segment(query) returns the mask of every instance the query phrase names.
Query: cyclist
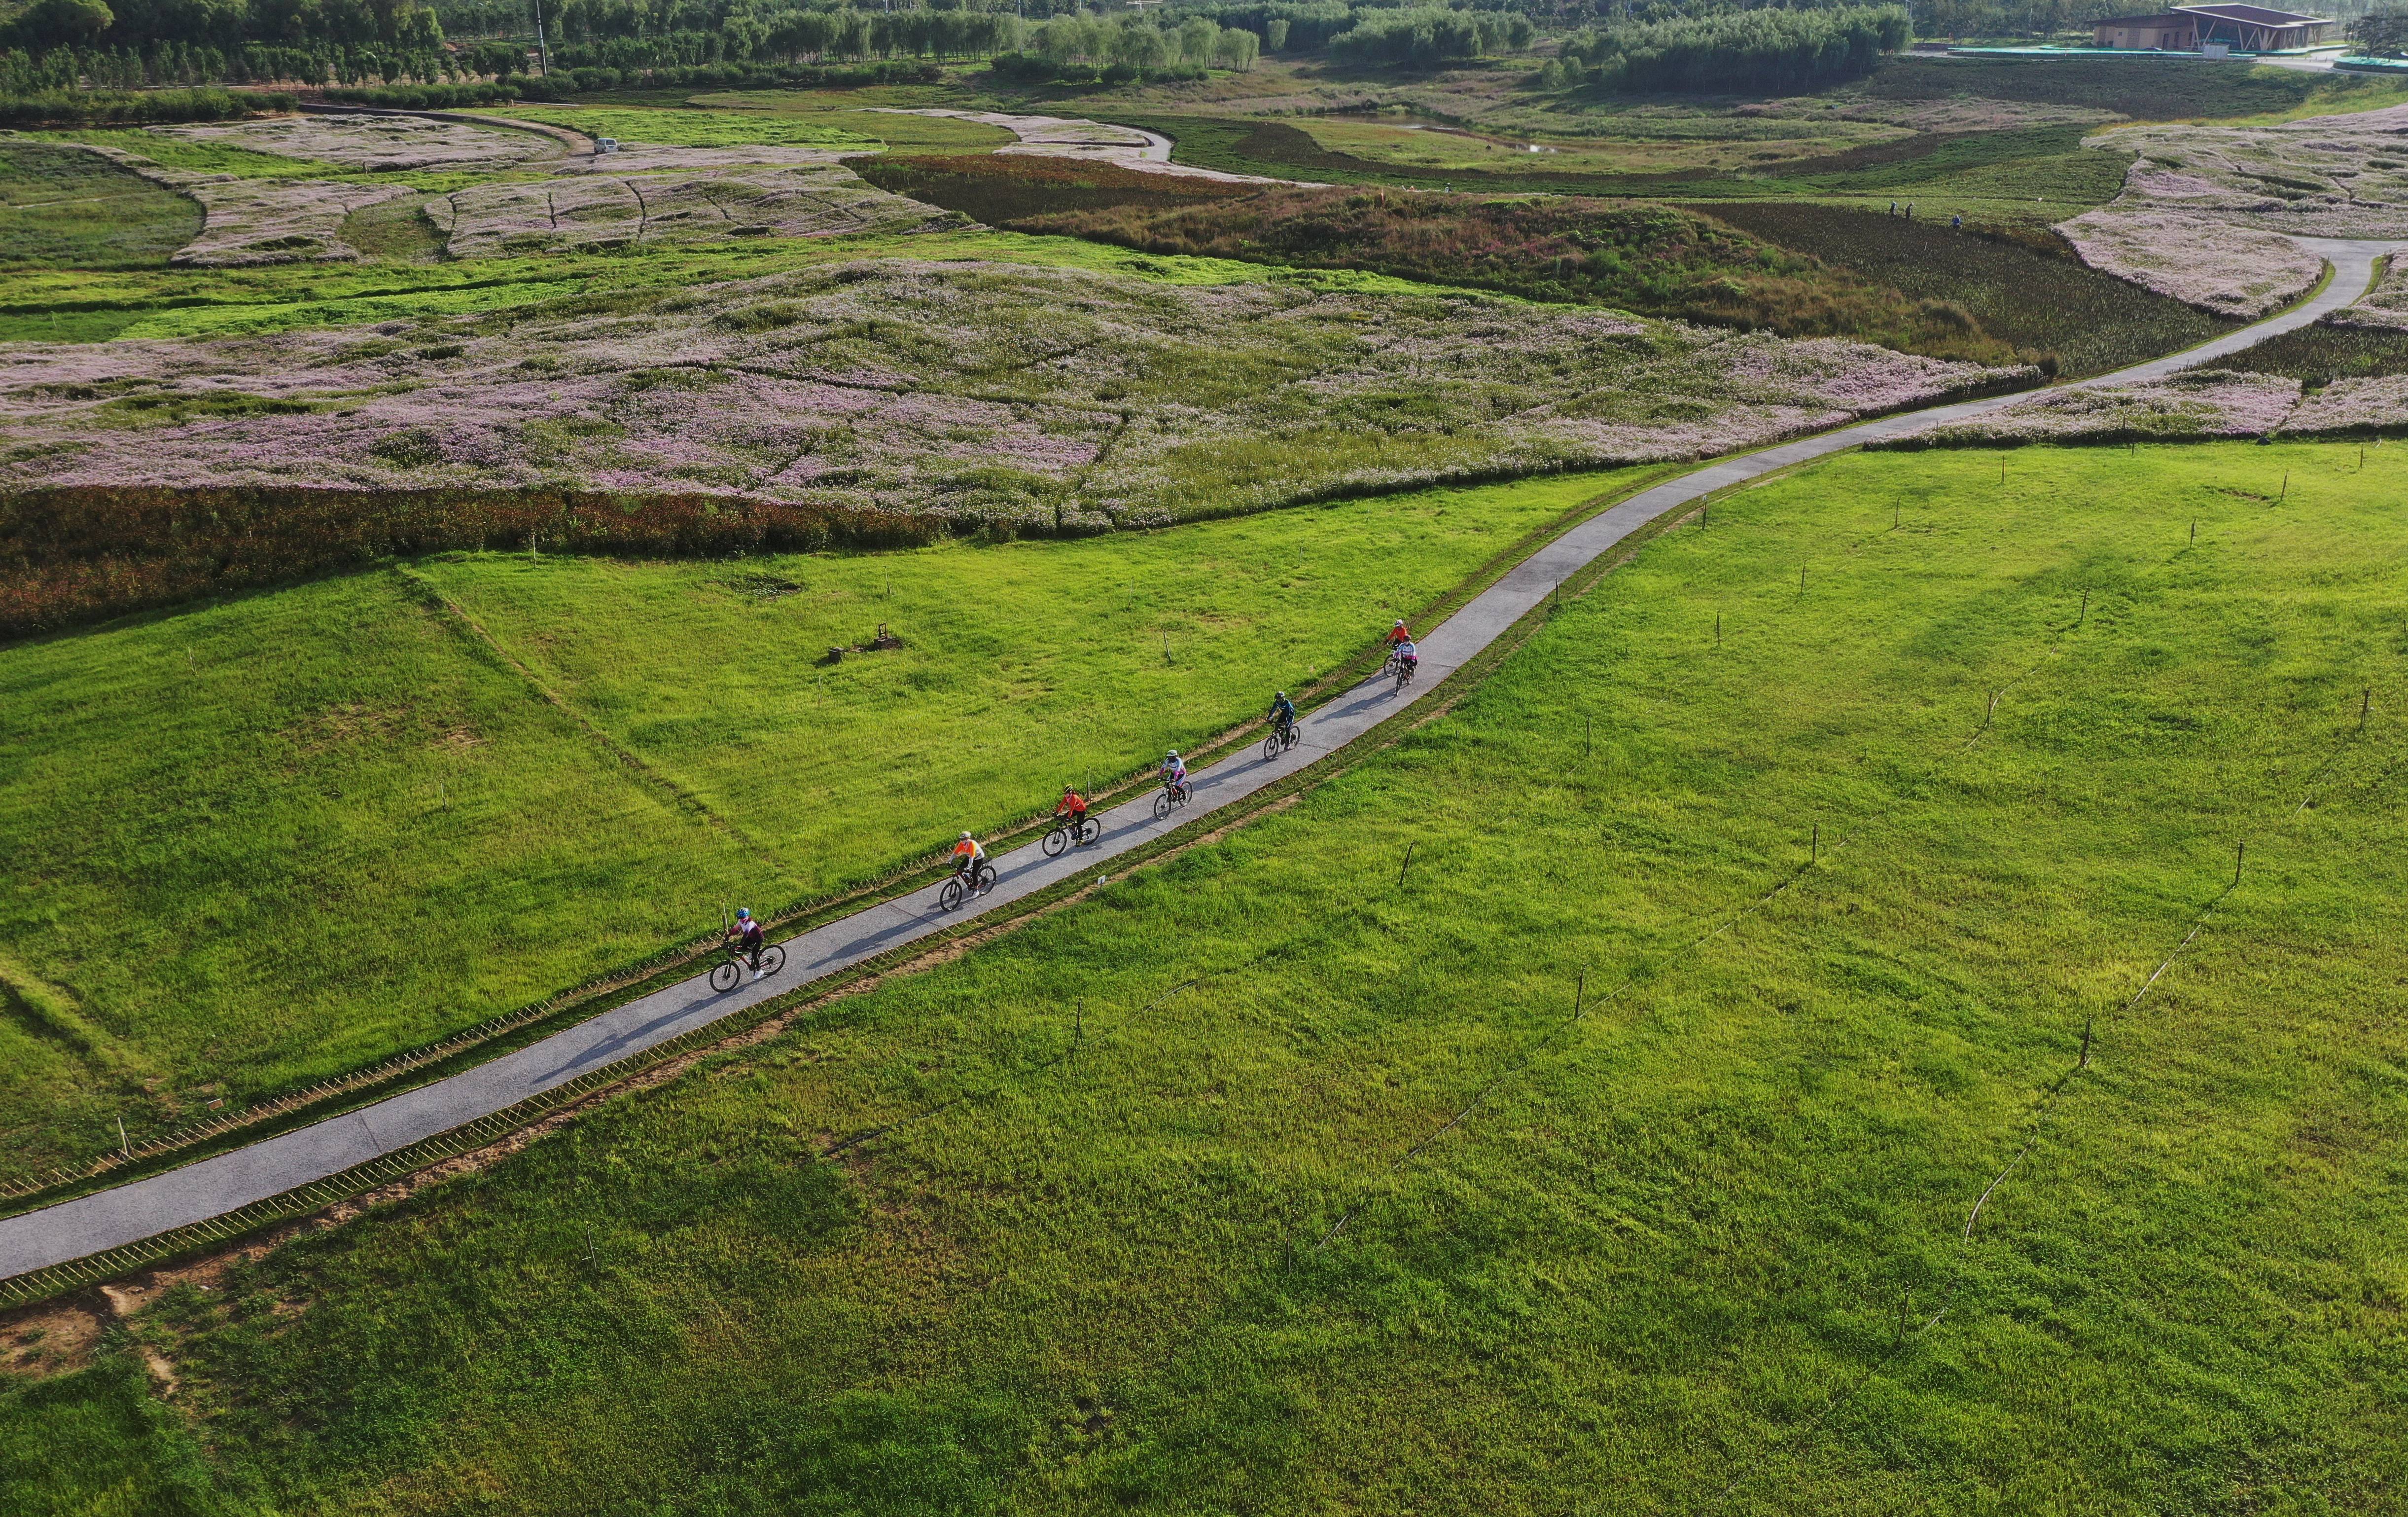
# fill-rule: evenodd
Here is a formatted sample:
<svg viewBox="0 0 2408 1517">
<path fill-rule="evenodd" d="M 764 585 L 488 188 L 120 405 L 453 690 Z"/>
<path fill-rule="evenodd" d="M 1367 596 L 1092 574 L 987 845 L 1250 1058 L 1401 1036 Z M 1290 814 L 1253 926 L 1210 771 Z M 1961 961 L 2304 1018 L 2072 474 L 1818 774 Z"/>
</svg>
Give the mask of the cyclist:
<svg viewBox="0 0 2408 1517">
<path fill-rule="evenodd" d="M 752 973 L 752 979 L 759 980 L 763 975 L 760 965 L 760 958 L 765 940 L 763 929 L 747 908 L 738 908 L 735 926 L 726 933 L 728 941 L 738 945 L 738 951 Z"/>
<path fill-rule="evenodd" d="M 1412 638 L 1403 619 L 1397 619 L 1385 640 L 1391 649 L 1412 643 Z"/>
<path fill-rule="evenodd" d="M 986 851 L 966 830 L 960 836 L 951 854 L 956 865 L 956 874 L 964 878 L 974 893 L 979 887 L 978 874 L 980 867 L 987 858 Z"/>
<path fill-rule="evenodd" d="M 1418 656 L 1416 644 L 1409 639 L 1397 645 L 1395 652 L 1396 660 L 1401 669 L 1410 672 L 1417 672 Z"/>
<path fill-rule="evenodd" d="M 1275 731 L 1284 738 L 1292 732 L 1297 717 L 1297 712 L 1285 690 L 1277 691 L 1267 715 Z"/>
<path fill-rule="evenodd" d="M 1074 842 L 1081 840 L 1089 809 L 1088 802 L 1067 781 L 1054 813 L 1055 817 L 1067 825 Z"/>
<path fill-rule="evenodd" d="M 1175 748 L 1168 751 L 1159 772 L 1159 776 L 1166 787 L 1175 791 L 1185 791 L 1188 780 L 1187 770 L 1183 759 Z"/>
</svg>

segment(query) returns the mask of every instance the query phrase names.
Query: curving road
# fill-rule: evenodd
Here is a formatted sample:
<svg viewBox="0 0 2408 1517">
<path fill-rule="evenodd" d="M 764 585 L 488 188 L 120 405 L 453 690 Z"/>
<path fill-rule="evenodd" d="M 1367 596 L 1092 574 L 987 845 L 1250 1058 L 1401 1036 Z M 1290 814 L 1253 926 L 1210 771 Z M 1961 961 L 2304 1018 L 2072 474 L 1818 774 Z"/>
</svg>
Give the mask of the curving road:
<svg viewBox="0 0 2408 1517">
<path fill-rule="evenodd" d="M 1560 583 L 1654 519 L 1736 484 L 1921 426 L 1997 411 L 2027 397 L 2028 391 L 1878 418 L 1756 453 L 1711 463 L 1627 499 L 1544 546 L 1421 640 L 1424 674 L 1417 690 L 1398 698 L 1381 679 L 1369 680 L 1302 718 L 1298 745 L 1274 761 L 1250 747 L 1193 775 L 1193 803 L 1163 822 L 1154 818 L 1152 794 L 1103 813 L 1100 842 L 1050 860 L 1034 843 L 996 859 L 1000 883 L 990 894 L 950 916 L 938 909 L 934 886 L 787 939 L 787 972 L 720 995 L 701 976 L 655 992 L 480 1066 L 354 1111 L 169 1171 L 0 1221 L 0 1279 L 79 1259 L 234 1212 L 452 1130 L 823 977 L 1024 898 L 1248 796 L 1350 743 L 1420 699 L 1532 610 Z M 2300 238 L 2333 265 L 2333 279 L 2310 301 L 2190 351 L 2078 383 L 2075 387 L 2163 377 L 2306 324 L 2355 299 L 2371 285 L 2375 258 L 2405 244 Z"/>
</svg>

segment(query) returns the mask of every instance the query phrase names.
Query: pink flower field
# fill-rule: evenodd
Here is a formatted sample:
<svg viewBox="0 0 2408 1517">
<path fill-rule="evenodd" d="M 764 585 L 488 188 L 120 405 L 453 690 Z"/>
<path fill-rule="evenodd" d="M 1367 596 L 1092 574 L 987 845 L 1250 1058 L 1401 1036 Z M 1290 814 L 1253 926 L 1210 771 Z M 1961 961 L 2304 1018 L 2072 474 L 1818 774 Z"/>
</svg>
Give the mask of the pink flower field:
<svg viewBox="0 0 2408 1517">
<path fill-rule="evenodd" d="M 1930 426 L 1880 445 L 1896 448 L 2000 445 L 2057 441 L 2182 441 L 2258 437 L 2287 428 L 2301 394 L 2300 381 L 2283 377 L 2200 368 L 2159 381 L 2122 385 L 2080 386 L 2052 391 L 1972 420 Z"/>
<path fill-rule="evenodd" d="M 816 154 L 796 163 L 794 149 L 785 166 L 708 166 L 682 172 L 616 174 L 595 171 L 558 175 L 533 182 L 504 181 L 475 185 L 428 202 L 427 210 L 454 257 L 513 255 L 638 242 L 752 236 L 801 237 L 871 232 L 907 232 L 962 224 L 959 216 L 873 188 L 837 164 L 833 154 Z"/>
<path fill-rule="evenodd" d="M 153 128 L 159 133 L 191 141 L 233 147 L 364 171 L 467 169 L 505 170 L 563 155 L 563 144 L 534 133 L 402 116 L 337 116 L 306 115 L 226 124 Z"/>
<path fill-rule="evenodd" d="M 1838 341 L 1791 342 L 1485 298 L 1323 293 L 1268 282 L 1190 287 L 1098 272 L 995 263 L 878 259 L 702 288 L 617 292 L 483 315 L 217 341 L 0 346 L 0 481 L 36 484 L 561 485 L 629 490 L 711 490 L 798 502 L 930 512 L 981 520 L 1110 527 L 1257 509 L 1353 490 L 1496 472 L 1699 456 L 2032 377 Z"/>
<path fill-rule="evenodd" d="M 2322 276 L 2323 259 L 2286 237 L 2195 214 L 2157 209 L 2132 209 L 2121 199 L 2057 226 L 2088 265 L 2197 308 L 2229 316 L 2253 318 L 2288 304 L 2315 285 Z"/>
</svg>

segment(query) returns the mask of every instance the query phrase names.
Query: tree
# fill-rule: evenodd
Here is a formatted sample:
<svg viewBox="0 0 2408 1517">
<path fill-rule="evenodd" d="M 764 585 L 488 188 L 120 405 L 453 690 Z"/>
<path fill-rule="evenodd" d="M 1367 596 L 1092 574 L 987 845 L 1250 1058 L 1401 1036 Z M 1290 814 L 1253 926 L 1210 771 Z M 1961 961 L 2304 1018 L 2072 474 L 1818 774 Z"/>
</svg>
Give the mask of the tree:
<svg viewBox="0 0 2408 1517">
<path fill-rule="evenodd" d="M 16 29 L 35 48 L 91 46 L 112 28 L 117 19 L 109 7 L 101 0 L 38 0 L 17 19 Z"/>
</svg>

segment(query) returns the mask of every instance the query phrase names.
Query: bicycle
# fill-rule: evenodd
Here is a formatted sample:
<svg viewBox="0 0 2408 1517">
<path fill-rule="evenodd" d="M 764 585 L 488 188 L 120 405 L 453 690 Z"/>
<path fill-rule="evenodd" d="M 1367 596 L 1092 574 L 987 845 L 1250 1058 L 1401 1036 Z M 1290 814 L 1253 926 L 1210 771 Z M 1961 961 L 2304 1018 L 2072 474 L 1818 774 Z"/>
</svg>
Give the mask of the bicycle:
<svg viewBox="0 0 2408 1517">
<path fill-rule="evenodd" d="M 956 909 L 974 895 L 982 894 L 994 889 L 998 879 L 997 871 L 992 862 L 982 860 L 973 878 L 958 871 L 945 882 L 939 892 L 939 904 L 941 910 L 949 912 Z"/>
<path fill-rule="evenodd" d="M 1054 826 L 1043 838 L 1041 847 L 1048 858 L 1058 857 L 1071 845 L 1089 845 L 1100 840 L 1100 823 L 1092 813 L 1080 816 L 1075 826 L 1068 817 L 1057 818 Z"/>
<path fill-rule="evenodd" d="M 1396 665 L 1394 693 L 1400 693 L 1412 684 L 1417 672 L 1417 660 L 1398 660 Z"/>
<path fill-rule="evenodd" d="M 714 991 L 723 992 L 733 990 L 741 983 L 746 970 L 756 966 L 749 963 L 737 945 L 732 942 L 724 946 L 725 959 L 710 971 L 709 981 Z M 782 968 L 786 958 L 784 949 L 780 945 L 765 944 L 759 953 L 757 967 L 763 977 L 777 975 Z"/>
<path fill-rule="evenodd" d="M 1154 800 L 1154 814 L 1157 820 L 1165 818 L 1176 808 L 1185 807 L 1191 797 L 1189 785 L 1180 784 L 1167 784 Z"/>
<path fill-rule="evenodd" d="M 1291 721 L 1281 724 L 1271 731 L 1263 744 L 1263 757 L 1265 761 L 1271 761 L 1295 746 L 1298 740 L 1297 724 Z"/>
</svg>

